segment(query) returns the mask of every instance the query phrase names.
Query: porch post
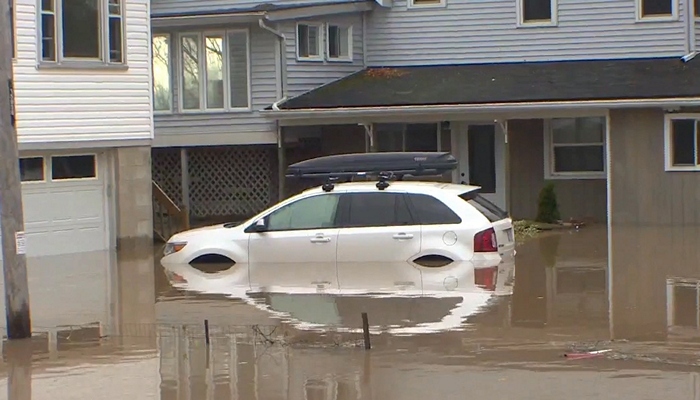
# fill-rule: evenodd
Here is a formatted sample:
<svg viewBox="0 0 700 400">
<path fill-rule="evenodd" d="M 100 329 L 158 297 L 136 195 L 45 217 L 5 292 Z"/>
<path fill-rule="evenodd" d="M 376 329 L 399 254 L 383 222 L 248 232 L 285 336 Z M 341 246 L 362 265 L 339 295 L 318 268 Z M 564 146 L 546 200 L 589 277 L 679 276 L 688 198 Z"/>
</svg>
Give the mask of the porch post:
<svg viewBox="0 0 700 400">
<path fill-rule="evenodd" d="M 286 187 L 285 183 L 286 179 L 285 173 L 286 167 L 286 155 L 284 143 L 284 131 L 282 125 L 281 127 L 278 122 L 277 127 L 278 147 L 277 145 L 278 155 L 278 197 L 279 201 L 285 200 L 286 194 Z"/>
<path fill-rule="evenodd" d="M 437 139 L 436 148 L 438 152 L 441 152 L 442 150 L 442 124 L 441 122 L 437 122 L 437 126 L 436 130 L 437 134 Z"/>
<path fill-rule="evenodd" d="M 508 120 L 506 120 L 502 125 L 504 132 L 504 138 L 505 142 L 504 149 L 505 188 L 505 207 L 508 212 L 510 212 L 511 206 L 511 186 L 510 153 L 509 139 Z"/>
<path fill-rule="evenodd" d="M 187 148 L 183 146 L 180 150 L 181 176 L 181 192 L 182 204 L 185 210 L 188 220 L 190 215 L 190 199 L 189 182 L 190 184 L 189 168 L 188 166 L 189 162 Z"/>
</svg>

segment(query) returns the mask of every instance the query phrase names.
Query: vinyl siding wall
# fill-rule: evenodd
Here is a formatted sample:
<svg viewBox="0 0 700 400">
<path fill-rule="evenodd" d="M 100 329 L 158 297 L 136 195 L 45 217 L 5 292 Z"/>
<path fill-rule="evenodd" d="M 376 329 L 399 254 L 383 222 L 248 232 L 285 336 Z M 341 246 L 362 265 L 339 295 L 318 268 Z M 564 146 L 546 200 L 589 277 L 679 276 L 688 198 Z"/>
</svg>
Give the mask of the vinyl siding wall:
<svg viewBox="0 0 700 400">
<path fill-rule="evenodd" d="M 517 27 L 516 0 L 494 0 L 484 1 L 462 0 L 447 0 L 447 8 L 407 9 L 407 0 L 395 0 L 392 9 L 377 7 L 368 17 L 367 64 L 374 66 L 389 66 L 488 62 L 544 61 L 549 60 L 683 56 L 685 49 L 684 10 L 685 0 L 680 0 L 678 21 L 656 22 L 636 22 L 635 0 L 558 0 L 558 27 Z"/>
<path fill-rule="evenodd" d="M 289 96 L 296 96 L 319 86 L 341 78 L 364 68 L 363 39 L 362 14 L 353 14 L 305 19 L 304 22 L 310 22 L 338 24 L 342 26 L 352 26 L 353 37 L 352 42 L 353 52 L 352 61 L 298 61 L 296 56 L 297 46 L 296 33 L 297 21 L 289 21 L 280 24 L 279 29 L 286 37 L 287 76 L 288 92 Z M 322 48 L 325 52 L 327 38 L 324 31 Z"/>
<path fill-rule="evenodd" d="M 14 64 L 14 79 L 18 134 L 20 146 L 31 144 L 33 148 L 50 148 L 68 144 L 87 147 L 94 146 L 94 141 L 112 141 L 149 140 L 153 137 L 150 83 L 150 25 L 148 0 L 125 0 L 125 37 L 127 70 L 75 69 L 41 69 L 37 67 L 39 48 L 37 41 L 37 4 L 35 0 L 16 0 L 16 26 L 17 58 Z"/>
</svg>

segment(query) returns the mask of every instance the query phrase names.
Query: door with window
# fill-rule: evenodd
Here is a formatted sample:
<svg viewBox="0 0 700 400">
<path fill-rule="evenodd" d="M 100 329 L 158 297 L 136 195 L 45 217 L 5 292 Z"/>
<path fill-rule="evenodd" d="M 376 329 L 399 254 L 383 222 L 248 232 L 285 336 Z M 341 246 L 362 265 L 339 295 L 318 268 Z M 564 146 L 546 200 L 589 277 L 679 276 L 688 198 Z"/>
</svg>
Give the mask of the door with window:
<svg viewBox="0 0 700 400">
<path fill-rule="evenodd" d="M 505 136 L 503 131 L 493 123 L 480 125 L 468 124 L 465 135 L 460 135 L 458 147 L 460 165 L 458 182 L 482 187 L 480 193 L 490 201 L 502 208 L 506 208 L 506 200 L 505 193 L 506 189 L 505 174 Z"/>
<path fill-rule="evenodd" d="M 337 213 L 340 195 L 333 193 L 325 193 L 301 199 L 277 209 L 265 217 L 267 225 L 266 232 L 250 232 L 249 237 L 249 269 L 251 287 L 255 290 L 284 292 L 294 288 L 301 289 L 338 289 L 336 269 L 336 254 L 338 233 Z"/>
<path fill-rule="evenodd" d="M 421 272 L 408 262 L 420 252 L 420 226 L 412 218 L 404 193 L 381 191 L 376 192 L 358 193 L 346 193 L 341 197 L 342 229 L 338 236 L 338 258 L 337 263 L 339 284 L 343 293 L 360 292 L 387 292 L 421 290 Z"/>
</svg>

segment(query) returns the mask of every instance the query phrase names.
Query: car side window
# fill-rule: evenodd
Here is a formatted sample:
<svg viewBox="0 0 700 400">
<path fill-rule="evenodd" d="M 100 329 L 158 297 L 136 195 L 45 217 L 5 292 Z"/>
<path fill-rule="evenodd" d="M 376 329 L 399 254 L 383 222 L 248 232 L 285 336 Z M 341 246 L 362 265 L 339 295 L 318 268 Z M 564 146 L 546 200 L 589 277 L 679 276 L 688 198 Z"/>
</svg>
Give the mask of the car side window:
<svg viewBox="0 0 700 400">
<path fill-rule="evenodd" d="M 432 196 L 424 194 L 409 194 L 408 196 L 412 206 L 412 210 L 415 214 L 420 224 L 425 225 L 452 224 L 458 224 L 462 222 L 461 218 L 445 204 L 438 199 Z"/>
<path fill-rule="evenodd" d="M 273 212 L 268 216 L 267 227 L 268 231 L 302 230 L 310 229 L 331 228 L 336 226 L 336 212 L 338 207 L 339 195 L 335 194 L 323 194 L 302 199 L 287 205 Z"/>
<path fill-rule="evenodd" d="M 350 227 L 374 227 L 404 225 L 410 225 L 414 223 L 403 193 L 378 192 L 373 193 L 351 193 L 343 195 L 349 202 L 348 212 L 345 226 Z"/>
</svg>

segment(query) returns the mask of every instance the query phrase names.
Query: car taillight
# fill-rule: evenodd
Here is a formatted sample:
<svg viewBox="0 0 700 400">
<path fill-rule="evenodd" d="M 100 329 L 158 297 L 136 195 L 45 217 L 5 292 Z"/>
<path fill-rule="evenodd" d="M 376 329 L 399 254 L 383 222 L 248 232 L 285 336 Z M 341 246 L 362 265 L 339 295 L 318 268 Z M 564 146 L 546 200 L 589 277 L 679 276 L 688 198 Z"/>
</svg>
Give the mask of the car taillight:
<svg viewBox="0 0 700 400">
<path fill-rule="evenodd" d="M 493 267 L 474 269 L 474 277 L 475 285 L 484 289 L 491 291 L 495 291 L 497 279 L 498 271 L 498 266 Z"/>
<path fill-rule="evenodd" d="M 496 234 L 494 228 L 490 228 L 483 231 L 477 233 L 474 238 L 474 252 L 498 252 L 497 245 Z"/>
</svg>

